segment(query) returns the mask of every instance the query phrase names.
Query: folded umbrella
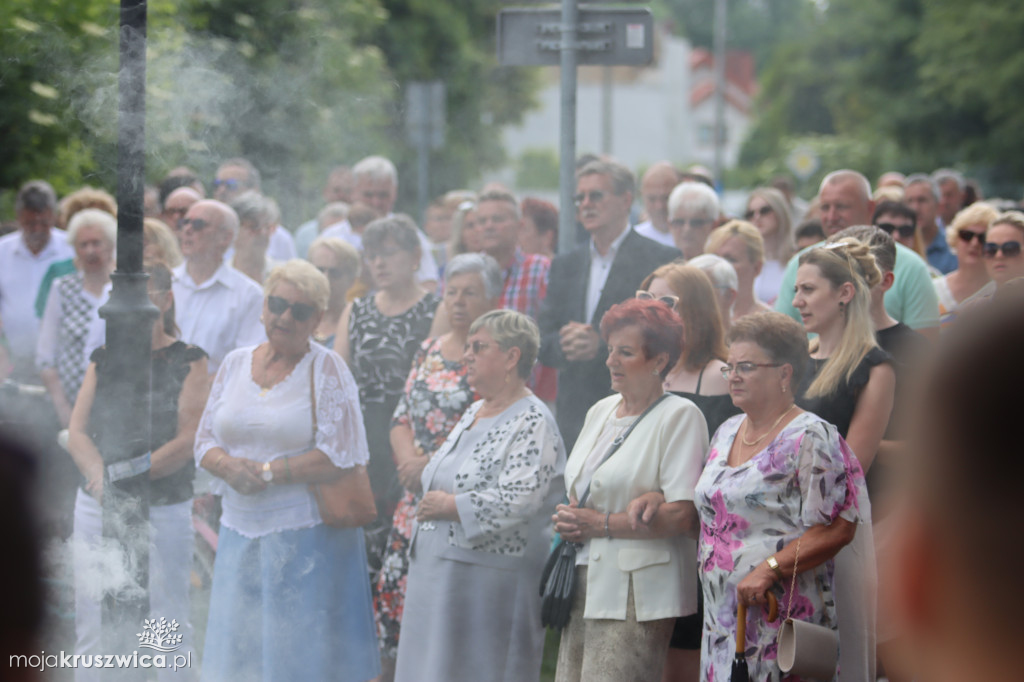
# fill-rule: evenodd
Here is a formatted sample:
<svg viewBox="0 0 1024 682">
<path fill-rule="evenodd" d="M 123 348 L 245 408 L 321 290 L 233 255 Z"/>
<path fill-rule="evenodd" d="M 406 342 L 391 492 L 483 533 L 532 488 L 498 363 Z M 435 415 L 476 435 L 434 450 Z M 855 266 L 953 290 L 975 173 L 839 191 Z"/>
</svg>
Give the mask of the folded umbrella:
<svg viewBox="0 0 1024 682">
<path fill-rule="evenodd" d="M 737 598 L 737 626 L 736 649 L 730 677 L 731 682 L 749 682 L 750 678 L 745 652 L 746 646 L 746 624 L 747 608 L 745 604 Z M 778 617 L 778 604 L 775 595 L 771 592 L 766 592 L 769 609 L 767 620 L 772 623 Z"/>
</svg>

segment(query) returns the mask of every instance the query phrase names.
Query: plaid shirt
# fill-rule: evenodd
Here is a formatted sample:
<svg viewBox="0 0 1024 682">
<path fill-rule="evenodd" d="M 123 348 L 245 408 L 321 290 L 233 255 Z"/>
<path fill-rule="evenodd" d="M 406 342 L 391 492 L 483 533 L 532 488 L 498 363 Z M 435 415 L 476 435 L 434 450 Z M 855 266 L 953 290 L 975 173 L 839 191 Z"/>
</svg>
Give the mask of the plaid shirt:
<svg viewBox="0 0 1024 682">
<path fill-rule="evenodd" d="M 546 296 L 550 259 L 545 256 L 534 254 L 524 254 L 517 248 L 513 264 L 505 270 L 504 290 L 499 303 L 501 308 L 515 310 L 528 316 L 536 321 L 542 302 Z"/>
</svg>

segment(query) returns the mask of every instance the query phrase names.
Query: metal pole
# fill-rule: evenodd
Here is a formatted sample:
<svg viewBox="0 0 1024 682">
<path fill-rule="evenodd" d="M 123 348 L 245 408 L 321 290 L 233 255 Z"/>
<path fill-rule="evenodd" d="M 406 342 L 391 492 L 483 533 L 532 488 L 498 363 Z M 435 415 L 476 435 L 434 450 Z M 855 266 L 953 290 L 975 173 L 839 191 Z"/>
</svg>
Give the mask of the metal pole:
<svg viewBox="0 0 1024 682">
<path fill-rule="evenodd" d="M 561 101 L 560 116 L 560 201 L 559 224 L 559 253 L 568 253 L 575 246 L 576 214 L 573 198 L 575 191 L 576 121 L 577 58 L 576 47 L 578 16 L 578 8 L 575 0 L 561 0 L 561 42 L 560 65 Z"/>
<path fill-rule="evenodd" d="M 430 131 L 429 122 L 422 127 L 417 146 L 417 222 L 422 227 L 425 220 L 427 207 L 430 200 L 429 191 L 429 177 L 430 155 L 429 137 Z M 425 111 L 424 122 L 430 114 Z"/>
<path fill-rule="evenodd" d="M 95 406 L 90 419 L 99 434 L 97 445 L 110 472 L 109 465 L 136 459 L 150 450 L 149 416 L 151 331 L 158 312 L 148 299 L 142 263 L 143 241 L 142 223 L 143 217 L 147 8 L 145 0 L 120 0 L 119 128 L 118 149 L 118 260 L 110 300 L 99 312 L 106 321 L 108 357 L 112 364 L 111 377 L 119 383 L 109 404 Z M 105 476 L 103 503 L 103 536 L 114 539 L 129 559 L 130 578 L 137 584 L 125 594 L 105 594 L 102 607 L 103 654 L 131 653 L 139 644 L 136 636 L 149 614 L 148 576 L 149 560 L 149 471 L 111 483 Z M 146 670 L 126 670 L 111 679 L 137 679 Z"/>
<path fill-rule="evenodd" d="M 613 127 L 613 102 L 612 98 L 613 76 L 613 68 L 605 65 L 602 69 L 602 153 L 608 155 L 612 155 Z"/>
<path fill-rule="evenodd" d="M 727 9 L 726 0 L 715 0 L 714 29 L 714 36 L 713 40 L 715 93 L 714 104 L 714 152 L 713 171 L 716 187 L 721 191 L 723 187 L 725 128 L 726 54 L 726 31 Z"/>
</svg>

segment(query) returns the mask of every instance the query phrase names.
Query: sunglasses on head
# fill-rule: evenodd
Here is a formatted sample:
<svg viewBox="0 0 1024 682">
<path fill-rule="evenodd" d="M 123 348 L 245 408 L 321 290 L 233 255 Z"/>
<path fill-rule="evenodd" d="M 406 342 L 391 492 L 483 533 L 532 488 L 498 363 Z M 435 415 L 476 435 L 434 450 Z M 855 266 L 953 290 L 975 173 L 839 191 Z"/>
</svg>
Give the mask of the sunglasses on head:
<svg viewBox="0 0 1024 682">
<path fill-rule="evenodd" d="M 290 307 L 292 318 L 297 322 L 303 322 L 311 318 L 316 311 L 315 306 L 308 304 L 296 302 L 290 304 L 286 299 L 276 296 L 267 296 L 267 307 L 270 312 L 275 315 L 283 315 Z"/>
<path fill-rule="evenodd" d="M 986 242 L 986 234 L 983 232 L 976 232 L 965 229 L 961 229 L 957 231 L 959 239 L 967 244 L 971 243 L 972 239 L 976 239 L 980 245 L 984 246 Z"/>
<path fill-rule="evenodd" d="M 199 218 L 185 218 L 179 221 L 179 227 L 182 231 L 190 226 L 194 232 L 200 232 L 210 225 L 209 221 Z"/>
<path fill-rule="evenodd" d="M 894 232 L 898 232 L 899 236 L 905 239 L 913 237 L 915 230 L 915 225 L 897 225 L 885 222 L 887 223 L 877 223 L 876 226 L 892 236 Z"/>
<path fill-rule="evenodd" d="M 1017 241 L 1008 241 L 1003 243 L 989 242 L 984 243 L 983 248 L 983 255 L 987 258 L 995 258 L 1001 250 L 1005 258 L 1012 258 L 1021 255 L 1021 242 Z"/>
<path fill-rule="evenodd" d="M 671 295 L 656 296 L 649 292 L 644 290 L 637 290 L 635 293 L 635 298 L 642 300 L 657 300 L 673 309 L 678 303 L 679 297 Z"/>
<path fill-rule="evenodd" d="M 756 217 L 765 217 L 773 213 L 773 209 L 769 206 L 763 206 L 759 209 L 755 210 L 747 210 L 744 215 L 745 218 L 748 222 Z"/>
</svg>

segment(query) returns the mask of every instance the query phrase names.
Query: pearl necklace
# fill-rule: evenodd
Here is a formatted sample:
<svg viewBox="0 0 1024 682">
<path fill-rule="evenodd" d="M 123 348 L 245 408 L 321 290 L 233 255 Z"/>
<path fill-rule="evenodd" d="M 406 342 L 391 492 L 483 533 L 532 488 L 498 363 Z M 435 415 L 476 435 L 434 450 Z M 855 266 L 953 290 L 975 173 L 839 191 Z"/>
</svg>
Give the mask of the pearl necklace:
<svg viewBox="0 0 1024 682">
<path fill-rule="evenodd" d="M 746 446 L 754 446 L 761 442 L 767 435 L 771 433 L 784 417 L 797 406 L 793 403 L 787 410 L 780 415 L 766 432 L 753 441 L 747 441 L 745 436 L 749 430 L 749 417 L 746 418 L 744 422 L 744 434 L 741 438 L 742 443 Z"/>
</svg>

